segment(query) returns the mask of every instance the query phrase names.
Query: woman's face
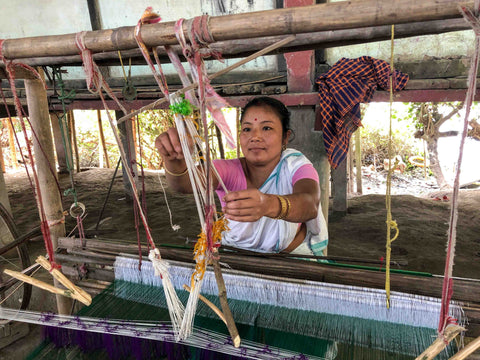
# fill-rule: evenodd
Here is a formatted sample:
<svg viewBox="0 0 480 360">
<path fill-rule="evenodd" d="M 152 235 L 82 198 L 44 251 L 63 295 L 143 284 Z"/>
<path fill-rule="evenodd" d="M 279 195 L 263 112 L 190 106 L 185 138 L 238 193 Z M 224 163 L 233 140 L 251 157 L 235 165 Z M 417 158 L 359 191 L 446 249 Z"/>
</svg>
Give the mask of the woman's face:
<svg viewBox="0 0 480 360">
<path fill-rule="evenodd" d="M 281 154 L 283 145 L 287 143 L 287 137 L 284 138 L 282 124 L 280 119 L 276 113 L 266 106 L 255 106 L 249 108 L 243 116 L 241 125 L 240 144 L 244 155 L 247 161 L 255 165 L 260 165 L 275 164 L 279 161 Z"/>
</svg>

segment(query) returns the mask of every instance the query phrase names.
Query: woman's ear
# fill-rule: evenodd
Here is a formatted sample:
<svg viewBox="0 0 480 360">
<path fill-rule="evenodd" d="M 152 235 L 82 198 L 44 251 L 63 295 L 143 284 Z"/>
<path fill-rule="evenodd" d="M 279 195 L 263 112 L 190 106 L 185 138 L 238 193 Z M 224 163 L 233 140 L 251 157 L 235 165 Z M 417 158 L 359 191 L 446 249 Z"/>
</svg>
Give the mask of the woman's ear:
<svg viewBox="0 0 480 360">
<path fill-rule="evenodd" d="M 287 131 L 284 136 L 284 138 L 282 144 L 287 145 L 289 141 L 290 137 L 292 134 L 292 130 L 287 130 Z"/>
</svg>

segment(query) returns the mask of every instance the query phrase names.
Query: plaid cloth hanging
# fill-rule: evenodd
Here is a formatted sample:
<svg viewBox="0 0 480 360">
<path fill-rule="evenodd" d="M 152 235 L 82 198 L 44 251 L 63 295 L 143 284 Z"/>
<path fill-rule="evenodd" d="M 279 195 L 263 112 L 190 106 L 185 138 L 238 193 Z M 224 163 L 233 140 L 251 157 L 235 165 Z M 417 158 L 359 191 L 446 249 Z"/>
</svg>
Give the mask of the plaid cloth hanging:
<svg viewBox="0 0 480 360">
<path fill-rule="evenodd" d="M 348 151 L 349 141 L 352 134 L 361 124 L 360 103 L 370 101 L 377 87 L 388 90 L 389 84 L 390 65 L 385 61 L 366 56 L 355 59 L 342 58 L 327 72 L 319 76 L 316 81 L 319 87 L 319 107 L 315 124 L 315 130 L 322 130 L 326 150 L 331 166 L 335 169 L 345 158 Z M 409 78 L 407 74 L 395 70 L 393 78 L 393 91 L 399 91 L 405 87 Z"/>
</svg>

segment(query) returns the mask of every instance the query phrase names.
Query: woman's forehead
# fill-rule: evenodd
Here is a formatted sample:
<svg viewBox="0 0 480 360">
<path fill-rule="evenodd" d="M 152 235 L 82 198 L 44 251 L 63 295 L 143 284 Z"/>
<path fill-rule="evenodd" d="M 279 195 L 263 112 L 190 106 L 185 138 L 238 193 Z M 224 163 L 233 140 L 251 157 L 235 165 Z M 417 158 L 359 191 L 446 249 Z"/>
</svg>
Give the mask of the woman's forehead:
<svg viewBox="0 0 480 360">
<path fill-rule="evenodd" d="M 244 114 L 242 118 L 243 121 L 253 122 L 258 121 L 263 121 L 268 120 L 281 123 L 281 121 L 277 113 L 268 106 L 253 106 L 248 108 Z"/>
</svg>

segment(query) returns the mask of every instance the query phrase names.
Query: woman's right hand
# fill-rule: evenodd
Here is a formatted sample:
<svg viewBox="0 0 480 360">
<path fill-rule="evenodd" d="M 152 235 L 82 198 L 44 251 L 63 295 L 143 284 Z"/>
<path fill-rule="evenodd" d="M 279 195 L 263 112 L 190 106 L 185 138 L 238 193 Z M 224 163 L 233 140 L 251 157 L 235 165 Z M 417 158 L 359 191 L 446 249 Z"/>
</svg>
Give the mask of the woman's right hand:
<svg viewBox="0 0 480 360">
<path fill-rule="evenodd" d="M 171 161 L 184 159 L 184 156 L 178 132 L 176 128 L 172 127 L 158 136 L 155 141 L 155 146 L 160 154 L 164 160 L 169 160 Z"/>
</svg>

